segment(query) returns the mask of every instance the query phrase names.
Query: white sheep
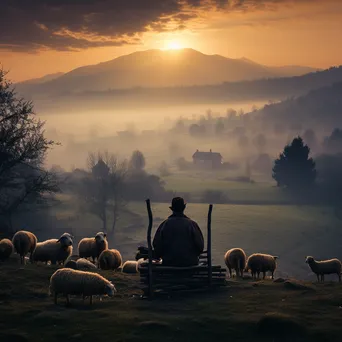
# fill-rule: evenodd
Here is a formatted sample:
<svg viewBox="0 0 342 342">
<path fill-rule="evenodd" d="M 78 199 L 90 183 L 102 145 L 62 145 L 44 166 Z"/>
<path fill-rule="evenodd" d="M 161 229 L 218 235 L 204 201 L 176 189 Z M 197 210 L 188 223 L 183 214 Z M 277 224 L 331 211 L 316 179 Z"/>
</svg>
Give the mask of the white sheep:
<svg viewBox="0 0 342 342">
<path fill-rule="evenodd" d="M 243 272 L 245 268 L 246 264 L 246 255 L 244 251 L 240 248 L 234 248 L 227 251 L 224 258 L 225 263 L 229 271 L 230 275 L 231 278 L 232 276 L 232 270 L 235 270 L 237 276 L 240 275 L 242 279 L 243 275 Z"/>
<path fill-rule="evenodd" d="M 125 273 L 133 274 L 138 273 L 138 261 L 134 261 L 130 260 L 124 263 L 122 267 L 122 272 Z"/>
<path fill-rule="evenodd" d="M 69 295 L 82 295 L 84 299 L 89 296 L 90 298 L 90 304 L 92 304 L 92 295 L 107 295 L 112 297 L 116 291 L 115 286 L 109 281 L 100 275 L 96 273 L 80 271 L 66 268 L 63 268 L 58 270 L 51 276 L 50 281 L 50 288 L 49 286 L 50 294 L 54 294 L 54 303 L 57 304 L 57 298 L 59 293 L 66 296 L 67 304 L 70 304 Z"/>
<path fill-rule="evenodd" d="M 95 265 L 90 261 L 86 259 L 82 258 L 79 258 L 77 261 L 73 260 L 67 260 L 64 267 L 67 268 L 71 268 L 77 270 L 87 270 L 96 269 L 96 265 Z"/>
<path fill-rule="evenodd" d="M 95 236 L 94 238 L 84 238 L 80 241 L 78 246 L 79 256 L 82 258 L 87 258 L 91 257 L 93 259 L 93 263 L 94 261 L 99 258 L 99 256 L 103 251 L 108 249 L 108 243 L 106 238 L 106 234 L 102 232 L 98 232 Z"/>
<path fill-rule="evenodd" d="M 32 263 L 32 256 L 37 244 L 37 238 L 33 233 L 26 231 L 19 231 L 14 234 L 12 241 L 16 253 L 20 255 L 21 264 L 25 264 L 25 257 L 29 252 L 30 254 L 30 260 Z"/>
<path fill-rule="evenodd" d="M 98 267 L 103 270 L 116 270 L 121 267 L 122 263 L 122 257 L 119 251 L 115 249 L 107 249 L 109 250 L 104 250 L 100 255 L 98 259 Z"/>
<path fill-rule="evenodd" d="M 0 260 L 3 261 L 7 260 L 11 255 L 13 253 L 14 247 L 12 243 L 9 239 L 2 239 L 0 242 Z"/>
<path fill-rule="evenodd" d="M 249 256 L 245 270 L 247 273 L 250 269 L 253 278 L 256 278 L 256 274 L 258 279 L 259 279 L 261 271 L 263 274 L 263 279 L 265 279 L 266 273 L 266 272 L 270 271 L 272 275 L 272 279 L 274 279 L 274 273 L 277 266 L 276 263 L 277 256 L 274 256 L 267 254 L 256 253 Z"/>
<path fill-rule="evenodd" d="M 306 262 L 310 267 L 313 273 L 315 273 L 317 277 L 318 282 L 320 282 L 320 280 L 319 276 L 321 276 L 321 281 L 324 282 L 324 275 L 329 274 L 337 274 L 339 279 L 339 282 L 341 282 L 341 273 L 342 265 L 340 260 L 336 258 L 328 260 L 321 261 L 317 261 L 311 256 L 307 256 L 306 258 Z"/>
<path fill-rule="evenodd" d="M 51 264 L 62 263 L 62 264 L 72 255 L 73 247 L 72 248 L 73 241 L 71 237 L 68 233 L 64 233 L 59 239 L 53 239 L 47 240 L 43 242 L 38 243 L 32 257 L 34 262 L 43 262 L 48 263 L 50 260 Z"/>
</svg>

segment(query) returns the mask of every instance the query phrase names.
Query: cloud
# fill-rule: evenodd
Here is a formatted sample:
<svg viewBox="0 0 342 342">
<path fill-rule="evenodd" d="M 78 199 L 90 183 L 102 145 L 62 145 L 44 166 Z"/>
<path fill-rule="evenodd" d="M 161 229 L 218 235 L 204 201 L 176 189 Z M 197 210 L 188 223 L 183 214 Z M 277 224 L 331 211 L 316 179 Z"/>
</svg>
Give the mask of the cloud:
<svg viewBox="0 0 342 342">
<path fill-rule="evenodd" d="M 115 46 L 140 43 L 142 34 L 149 31 L 163 32 L 178 29 L 184 29 L 204 13 L 215 11 L 229 12 L 234 11 L 251 11 L 271 6 L 276 6 L 288 3 L 294 3 L 294 0 L 1 0 L 0 7 L 0 48 L 18 51 L 34 51 L 44 49 L 65 50 L 82 49 L 103 46 Z M 318 2 L 318 0 L 296 0 L 296 3 L 301 2 Z"/>
</svg>

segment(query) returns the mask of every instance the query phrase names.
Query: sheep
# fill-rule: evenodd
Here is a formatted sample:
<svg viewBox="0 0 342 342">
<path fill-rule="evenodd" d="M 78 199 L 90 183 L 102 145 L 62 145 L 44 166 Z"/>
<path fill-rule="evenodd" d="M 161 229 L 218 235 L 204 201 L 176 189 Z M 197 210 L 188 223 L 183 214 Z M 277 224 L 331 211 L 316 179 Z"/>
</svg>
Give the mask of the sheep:
<svg viewBox="0 0 342 342">
<path fill-rule="evenodd" d="M 234 248 L 227 251 L 224 258 L 225 262 L 230 274 L 230 277 L 232 277 L 232 269 L 234 269 L 236 273 L 237 276 L 240 275 L 242 279 L 243 275 L 243 272 L 245 268 L 246 262 L 246 255 L 244 251 L 242 249 L 238 248 Z"/>
<path fill-rule="evenodd" d="M 115 286 L 109 281 L 100 275 L 96 273 L 82 271 L 64 268 L 58 270 L 51 276 L 49 290 L 50 294 L 54 295 L 54 303 L 57 304 L 58 293 L 66 296 L 67 304 L 70 305 L 69 295 L 83 295 L 83 302 L 86 297 L 90 296 L 90 306 L 92 303 L 92 295 L 107 295 L 112 297 L 116 291 Z"/>
<path fill-rule="evenodd" d="M 311 256 L 307 256 L 306 258 L 306 262 L 309 266 L 311 268 L 312 272 L 316 274 L 318 282 L 320 282 L 320 280 L 319 276 L 321 276 L 321 282 L 324 282 L 324 275 L 329 274 L 337 274 L 339 279 L 339 282 L 341 282 L 341 273 L 342 265 L 340 260 L 336 258 L 328 260 L 321 261 L 317 261 Z"/>
<path fill-rule="evenodd" d="M 12 243 L 9 239 L 2 239 L 0 242 L 0 260 L 3 261 L 7 260 L 11 255 L 13 253 L 14 247 Z"/>
<path fill-rule="evenodd" d="M 85 270 L 96 269 L 96 265 L 95 265 L 91 262 L 88 260 L 83 258 L 79 258 L 77 261 L 73 260 L 68 260 L 65 264 L 64 268 L 69 268 L 77 270 Z"/>
<path fill-rule="evenodd" d="M 138 261 L 127 261 L 123 264 L 122 268 L 122 272 L 125 273 L 133 274 L 138 273 Z"/>
<path fill-rule="evenodd" d="M 245 270 L 247 273 L 250 269 L 253 276 L 251 277 L 256 278 L 256 274 L 258 279 L 259 279 L 261 271 L 263 274 L 263 279 L 265 279 L 266 273 L 268 271 L 272 272 L 272 279 L 274 279 L 274 273 L 277 266 L 276 263 L 277 256 L 274 256 L 266 254 L 256 253 L 257 254 L 253 254 L 248 257 L 247 264 Z"/>
<path fill-rule="evenodd" d="M 109 249 L 104 251 L 100 254 L 100 255 L 98 259 L 98 268 L 99 268 L 103 270 L 115 270 L 119 268 L 122 264 L 122 257 L 119 251 L 115 249 Z"/>
<path fill-rule="evenodd" d="M 16 253 L 20 255 L 21 264 L 25 264 L 25 257 L 29 252 L 30 254 L 30 260 L 32 263 L 32 256 L 37 244 L 37 238 L 33 233 L 26 231 L 19 231 L 14 234 L 12 241 Z"/>
<path fill-rule="evenodd" d="M 103 251 L 108 249 L 108 243 L 106 239 L 106 234 L 102 232 L 98 232 L 95 236 L 94 238 L 83 238 L 79 243 L 78 247 L 79 255 L 81 258 L 85 258 L 92 257 L 93 261 L 94 262 L 96 261 L 95 260 L 99 258 L 99 256 Z"/>
<path fill-rule="evenodd" d="M 35 250 L 33 254 L 33 262 L 43 262 L 48 263 L 49 261 L 54 265 L 57 263 L 62 263 L 63 265 L 65 261 L 72 255 L 73 247 L 72 248 L 73 241 L 70 235 L 65 233 L 58 239 L 53 239 L 47 240 L 43 242 L 38 243 Z"/>
<path fill-rule="evenodd" d="M 74 260 L 69 260 L 65 263 L 64 268 L 68 268 L 72 269 L 77 270 L 77 262 Z"/>
</svg>

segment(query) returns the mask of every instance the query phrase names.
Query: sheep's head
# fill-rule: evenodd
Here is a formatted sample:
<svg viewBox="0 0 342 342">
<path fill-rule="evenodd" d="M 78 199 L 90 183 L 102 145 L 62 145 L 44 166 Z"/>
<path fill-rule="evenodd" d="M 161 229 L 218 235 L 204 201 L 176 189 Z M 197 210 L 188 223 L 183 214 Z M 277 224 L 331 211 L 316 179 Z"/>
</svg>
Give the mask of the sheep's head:
<svg viewBox="0 0 342 342">
<path fill-rule="evenodd" d="M 71 238 L 73 241 L 74 237 L 72 234 L 68 233 L 63 233 L 61 237 L 62 237 L 66 236 Z"/>
<path fill-rule="evenodd" d="M 98 232 L 95 236 L 95 238 L 94 238 L 97 243 L 101 243 L 105 241 L 106 239 L 106 235 L 107 237 L 106 233 L 100 232 Z"/>
<path fill-rule="evenodd" d="M 66 233 L 64 234 L 58 239 L 57 243 L 59 242 L 64 248 L 65 246 L 65 248 L 73 245 L 73 241 L 70 234 Z"/>
<path fill-rule="evenodd" d="M 314 258 L 311 256 L 307 256 L 306 259 L 305 263 L 306 262 L 308 264 L 310 264 L 314 262 Z"/>
<path fill-rule="evenodd" d="M 106 285 L 105 290 L 105 294 L 109 296 L 109 297 L 113 297 L 117 291 L 113 283 L 110 283 Z"/>
</svg>

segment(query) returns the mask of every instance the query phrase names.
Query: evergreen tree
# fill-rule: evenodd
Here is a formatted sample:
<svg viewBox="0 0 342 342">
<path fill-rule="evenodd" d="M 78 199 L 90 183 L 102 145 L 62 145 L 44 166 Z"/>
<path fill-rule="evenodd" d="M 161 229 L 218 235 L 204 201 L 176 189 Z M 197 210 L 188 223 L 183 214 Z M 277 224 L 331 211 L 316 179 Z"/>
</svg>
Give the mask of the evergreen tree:
<svg viewBox="0 0 342 342">
<path fill-rule="evenodd" d="M 145 167 L 146 161 L 145 163 L 145 158 L 143 154 L 143 153 L 138 150 L 137 150 L 132 153 L 132 154 L 130 162 L 130 167 L 134 170 L 138 171 L 142 171 Z"/>
<path fill-rule="evenodd" d="M 285 146 L 284 150 L 274 164 L 272 177 L 277 181 L 277 186 L 292 189 L 301 189 L 310 187 L 314 184 L 316 177 L 316 172 L 315 163 L 312 158 L 309 158 L 310 148 L 304 144 L 301 137 L 296 137 L 290 145 Z"/>
</svg>

